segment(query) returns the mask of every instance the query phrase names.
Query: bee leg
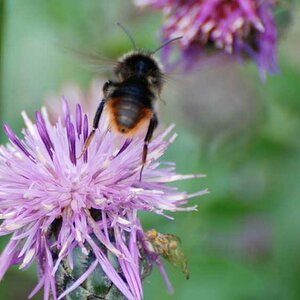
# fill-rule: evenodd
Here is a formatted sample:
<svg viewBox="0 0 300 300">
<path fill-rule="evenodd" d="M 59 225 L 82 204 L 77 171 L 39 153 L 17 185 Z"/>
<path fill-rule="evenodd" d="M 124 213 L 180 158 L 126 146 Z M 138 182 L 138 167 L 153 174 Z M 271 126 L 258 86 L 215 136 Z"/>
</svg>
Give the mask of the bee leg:
<svg viewBox="0 0 300 300">
<path fill-rule="evenodd" d="M 148 128 L 147 133 L 144 140 L 144 144 L 142 156 L 142 166 L 140 172 L 140 182 L 142 179 L 142 173 L 146 162 L 148 150 L 148 145 L 158 124 L 157 114 L 154 114 L 150 121 Z"/>
<path fill-rule="evenodd" d="M 94 136 L 95 132 L 98 127 L 101 115 L 103 111 L 105 103 L 105 99 L 103 99 L 100 103 L 97 109 L 93 122 L 93 128 L 88 137 L 86 141 L 85 142 L 81 155 L 77 158 L 79 159 L 85 154 Z"/>
</svg>

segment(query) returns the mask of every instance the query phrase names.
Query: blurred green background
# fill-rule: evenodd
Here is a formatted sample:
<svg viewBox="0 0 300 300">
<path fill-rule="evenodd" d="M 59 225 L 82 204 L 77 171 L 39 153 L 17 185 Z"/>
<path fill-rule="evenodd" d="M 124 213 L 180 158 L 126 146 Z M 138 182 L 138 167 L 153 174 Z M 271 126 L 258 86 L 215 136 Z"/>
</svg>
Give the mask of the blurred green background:
<svg viewBox="0 0 300 300">
<path fill-rule="evenodd" d="M 187 282 L 179 269 L 167 265 L 167 270 L 175 289 L 175 295 L 168 295 L 157 270 L 145 282 L 145 299 L 195 299 L 218 300 L 300 299 L 300 90 L 300 11 L 297 4 L 293 10 L 293 19 L 287 31 L 282 33 L 279 49 L 280 74 L 269 76 L 265 84 L 260 82 L 257 70 L 253 64 L 237 65 L 231 62 L 215 65 L 203 64 L 202 69 L 189 75 L 173 74 L 166 87 L 163 97 L 168 104 L 161 106 L 161 124 L 167 125 L 173 122 L 177 124 L 176 132 L 180 135 L 165 155 L 165 160 L 176 161 L 179 173 L 203 173 L 209 175 L 205 179 L 182 182 L 179 187 L 191 192 L 208 187 L 211 194 L 192 200 L 191 204 L 199 204 L 199 211 L 192 213 L 177 213 L 174 221 L 147 214 L 142 216 L 145 229 L 155 228 L 161 232 L 176 234 L 182 238 L 183 248 L 189 259 L 191 278 Z M 67 81 L 76 84 L 85 91 L 89 88 L 92 79 L 100 76 L 85 67 L 86 63 L 77 59 L 67 48 L 92 49 L 110 57 L 116 57 L 131 48 L 129 40 L 115 24 L 118 20 L 129 29 L 140 47 L 154 49 L 159 43 L 158 32 L 161 20 L 159 12 L 142 11 L 134 7 L 131 1 L 67 0 L 2 0 L 0 5 L 1 31 L 1 122 L 8 122 L 18 133 L 22 127 L 20 111 L 25 110 L 31 115 L 43 105 L 48 94 L 62 95 L 61 89 Z M 25 300 L 36 283 L 35 268 L 22 272 L 16 268 L 9 271 L 0 285 L 0 299 Z M 5 244 L 7 239 L 1 238 L 1 249 Z M 1 134 L 1 142 L 5 144 L 6 138 Z M 33 299 L 42 299 L 40 294 Z"/>
</svg>

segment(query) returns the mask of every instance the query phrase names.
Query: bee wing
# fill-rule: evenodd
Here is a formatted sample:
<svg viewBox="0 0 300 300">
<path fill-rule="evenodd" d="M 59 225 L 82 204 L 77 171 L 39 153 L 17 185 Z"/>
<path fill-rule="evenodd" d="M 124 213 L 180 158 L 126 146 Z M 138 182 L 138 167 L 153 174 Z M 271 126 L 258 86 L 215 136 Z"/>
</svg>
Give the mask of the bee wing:
<svg viewBox="0 0 300 300">
<path fill-rule="evenodd" d="M 177 101 L 182 101 L 178 99 L 185 99 L 187 94 L 186 91 L 187 87 L 185 83 L 186 79 L 185 80 L 185 76 L 181 75 L 168 73 L 163 75 L 164 85 L 164 87 L 161 94 L 159 98 L 162 101 L 160 102 L 168 107 L 169 107 L 169 105 L 173 106 Z"/>
<path fill-rule="evenodd" d="M 80 61 L 80 65 L 84 66 L 86 68 L 94 73 L 103 75 L 105 73 L 111 72 L 111 71 L 113 67 L 117 62 L 117 60 L 112 58 L 107 57 L 103 54 L 99 53 L 95 50 L 91 49 L 87 50 L 80 48 L 76 46 L 62 46 L 63 52 L 64 52 L 70 55 L 78 61 Z"/>
<path fill-rule="evenodd" d="M 183 70 L 179 67 L 171 71 L 167 72 L 163 74 L 163 78 L 165 83 L 165 86 L 162 93 L 162 99 L 166 101 L 163 102 L 174 104 L 175 103 L 182 103 L 183 99 L 191 99 L 191 94 L 197 87 L 199 88 L 197 81 L 207 73 L 207 71 L 211 72 L 211 69 L 216 69 L 218 65 L 216 67 L 217 58 L 214 59 L 216 60 L 208 62 L 204 62 L 201 66 L 197 67 L 197 66 L 190 70 L 186 71 Z M 205 96 L 202 95 L 194 95 L 200 98 Z M 227 61 L 228 63 L 232 60 L 228 59 Z M 214 68 L 211 67 L 214 66 Z"/>
</svg>

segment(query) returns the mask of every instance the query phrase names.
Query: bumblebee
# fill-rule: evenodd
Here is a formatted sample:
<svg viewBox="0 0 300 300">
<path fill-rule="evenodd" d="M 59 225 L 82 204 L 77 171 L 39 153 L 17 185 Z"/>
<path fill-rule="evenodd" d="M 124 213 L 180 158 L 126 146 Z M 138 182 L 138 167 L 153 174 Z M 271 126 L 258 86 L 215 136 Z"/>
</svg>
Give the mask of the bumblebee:
<svg viewBox="0 0 300 300">
<path fill-rule="evenodd" d="M 160 97 L 164 81 L 164 75 L 161 67 L 153 55 L 163 47 L 172 42 L 181 38 L 180 36 L 164 43 L 154 51 L 138 49 L 130 33 L 119 23 L 117 24 L 122 28 L 129 38 L 133 46 L 134 50 L 126 54 L 119 58 L 113 70 L 116 79 L 106 81 L 103 87 L 103 93 L 104 97 L 98 107 L 93 122 L 93 128 L 86 141 L 81 156 L 85 153 L 94 136 L 95 132 L 98 127 L 101 116 L 104 110 L 108 115 L 111 130 L 127 136 L 131 137 L 145 129 L 146 132 L 142 154 L 142 165 L 140 173 L 140 181 L 142 177 L 142 172 L 146 161 L 148 149 L 148 145 L 158 124 L 157 114 L 155 108 L 155 104 Z"/>
</svg>

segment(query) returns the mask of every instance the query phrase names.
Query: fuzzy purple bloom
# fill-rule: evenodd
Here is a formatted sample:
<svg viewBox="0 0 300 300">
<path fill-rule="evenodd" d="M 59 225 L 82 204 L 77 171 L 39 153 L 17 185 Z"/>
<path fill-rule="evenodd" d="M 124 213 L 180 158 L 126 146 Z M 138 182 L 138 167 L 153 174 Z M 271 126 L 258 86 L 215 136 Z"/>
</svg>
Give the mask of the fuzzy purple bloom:
<svg viewBox="0 0 300 300">
<path fill-rule="evenodd" d="M 277 61 L 276 57 L 277 49 L 277 31 L 273 15 L 273 11 L 275 4 L 275 0 L 191 0 L 187 1 L 179 0 L 135 0 L 135 4 L 143 6 L 150 6 L 156 9 L 161 9 L 165 17 L 165 21 L 162 30 L 162 36 L 164 40 L 179 36 L 183 36 L 180 42 L 180 49 L 181 53 L 179 61 L 183 61 L 188 68 L 204 57 L 211 55 L 212 44 L 215 49 L 222 49 L 225 53 L 230 54 L 239 59 L 245 55 L 251 57 L 256 63 L 258 67 L 262 78 L 264 79 L 267 72 L 273 72 L 277 71 Z M 162 50 L 162 56 L 166 65 L 170 66 L 170 46 Z"/>
<path fill-rule="evenodd" d="M 88 118 L 77 104 L 75 118 L 69 111 L 66 100 L 63 105 L 64 117 L 54 126 L 50 124 L 46 109 L 36 113 L 36 123 L 31 122 L 25 113 L 22 114 L 27 128 L 23 130 L 24 140 L 19 139 L 7 124 L 4 129 L 11 143 L 0 148 L 0 216 L 3 221 L 0 227 L 0 235 L 12 235 L 0 258 L 0 280 L 9 267 L 17 263 L 24 270 L 36 260 L 38 267 L 39 283 L 30 296 L 31 297 L 44 286 L 44 300 L 53 299 L 61 299 L 74 290 L 100 265 L 108 277 L 127 299 L 143 299 L 142 282 L 140 272 L 141 247 L 145 244 L 145 235 L 138 217 L 138 211 L 147 211 L 162 215 L 166 212 L 187 211 L 195 210 L 197 207 L 182 207 L 189 198 L 205 194 L 206 190 L 190 195 L 167 186 L 166 183 L 184 179 L 201 177 L 196 175 L 177 175 L 173 164 L 164 165 L 156 160 L 162 155 L 175 136 L 167 137 L 171 131 L 171 127 L 150 142 L 148 161 L 143 174 L 143 180 L 139 182 L 139 173 L 141 165 L 141 150 L 143 146 L 143 137 L 138 137 L 132 140 L 124 140 L 120 146 L 116 144 L 117 139 L 115 134 L 105 129 L 102 122 L 88 151 L 82 159 L 78 159 L 89 131 Z M 79 246 L 84 254 L 92 250 L 95 260 L 75 283 L 58 296 L 56 289 L 55 274 L 62 260 L 68 260 L 71 269 L 74 265 L 72 251 Z M 167 283 L 168 279 L 158 256 L 146 247 L 142 250 L 148 255 L 149 260 L 157 264 Z M 121 277 L 100 247 L 99 243 L 116 256 L 122 272 Z M 62 224 L 54 236 L 53 226 L 58 221 Z M 101 218 L 92 217 L 95 210 Z M 58 256 L 53 256 L 54 248 Z"/>
</svg>

